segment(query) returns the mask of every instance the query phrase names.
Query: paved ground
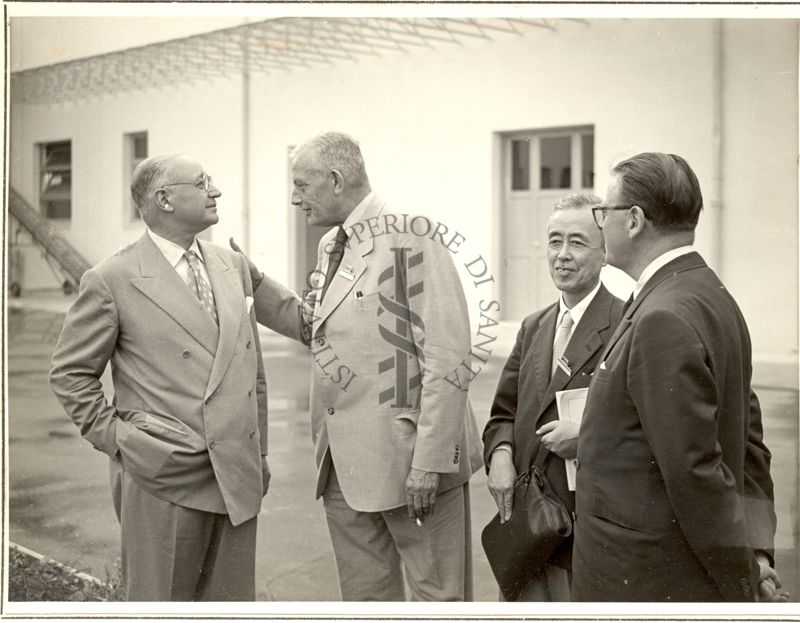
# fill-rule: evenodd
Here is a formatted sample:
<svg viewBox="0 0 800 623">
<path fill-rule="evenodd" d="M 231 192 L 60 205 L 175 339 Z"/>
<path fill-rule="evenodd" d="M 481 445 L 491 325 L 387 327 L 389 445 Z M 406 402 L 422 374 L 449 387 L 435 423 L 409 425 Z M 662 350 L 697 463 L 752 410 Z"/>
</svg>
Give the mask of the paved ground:
<svg viewBox="0 0 800 623">
<path fill-rule="evenodd" d="M 26 302 L 12 301 L 8 314 L 8 412 L 10 540 L 101 578 L 114 577 L 118 548 L 118 528 L 110 502 L 106 458 L 83 441 L 50 392 L 47 382 L 48 362 L 63 319 L 64 301 L 45 299 Z M 270 462 L 274 477 L 260 515 L 257 572 L 258 599 L 284 601 L 335 601 L 339 599 L 334 563 L 320 503 L 313 499 L 314 467 L 307 412 L 310 365 L 307 355 L 284 339 L 264 334 L 263 342 L 269 382 L 271 411 Z M 779 523 L 777 538 L 777 567 L 794 601 L 800 598 L 800 560 L 798 553 L 798 397 L 796 376 L 762 366 L 755 371 L 765 415 L 766 438 L 774 454 L 773 465 Z M 495 514 L 482 471 L 471 480 L 475 569 L 475 598 L 479 601 L 496 601 L 497 589 L 479 543 L 480 529 Z M 508 353 L 517 328 L 505 325 L 490 362 L 470 392 L 482 428 L 504 358 Z"/>
</svg>

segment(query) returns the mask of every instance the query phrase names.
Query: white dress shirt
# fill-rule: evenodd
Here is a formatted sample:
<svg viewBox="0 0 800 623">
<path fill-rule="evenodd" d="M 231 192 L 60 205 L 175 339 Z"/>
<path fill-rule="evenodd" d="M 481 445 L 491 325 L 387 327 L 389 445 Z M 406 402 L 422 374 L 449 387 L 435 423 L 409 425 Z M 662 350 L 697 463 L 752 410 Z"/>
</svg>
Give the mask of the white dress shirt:
<svg viewBox="0 0 800 623">
<path fill-rule="evenodd" d="M 659 269 L 680 256 L 693 252 L 696 249 L 691 245 L 685 245 L 671 250 L 657 257 L 646 266 L 635 285 L 632 294 L 634 301 L 644 287 L 647 282 Z"/>
<path fill-rule="evenodd" d="M 599 281 L 593 290 L 580 301 L 571 308 L 567 307 L 562 294 L 559 300 L 559 312 L 556 321 L 556 328 L 558 328 L 566 311 L 569 311 L 573 322 L 570 332 L 570 338 L 592 300 L 593 300 L 600 288 L 601 282 Z M 558 334 L 558 330 L 556 330 L 555 335 Z M 555 344 L 555 336 L 554 337 L 554 346 Z"/>
<path fill-rule="evenodd" d="M 204 263 L 204 259 L 196 239 L 194 239 L 188 249 L 185 249 L 179 245 L 169 240 L 154 233 L 148 227 L 147 232 L 151 239 L 164 256 L 169 263 L 176 271 L 183 281 L 191 288 L 190 268 L 184 254 L 188 250 L 194 251 L 200 260 L 199 267 L 201 274 L 209 284 L 211 283 Z"/>
</svg>

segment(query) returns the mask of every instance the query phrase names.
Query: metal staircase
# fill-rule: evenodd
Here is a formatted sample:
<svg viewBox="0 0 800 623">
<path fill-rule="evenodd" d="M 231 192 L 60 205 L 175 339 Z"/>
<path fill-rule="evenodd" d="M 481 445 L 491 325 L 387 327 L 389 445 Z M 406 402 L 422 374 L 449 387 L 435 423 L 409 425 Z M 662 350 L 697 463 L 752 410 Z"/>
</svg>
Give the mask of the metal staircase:
<svg viewBox="0 0 800 623">
<path fill-rule="evenodd" d="M 9 291 L 12 296 L 19 296 L 21 289 L 19 274 L 21 270 L 19 253 L 14 247 L 19 245 L 20 227 L 28 232 L 36 245 L 42 249 L 44 258 L 66 294 L 78 287 L 82 274 L 92 266 L 67 240 L 63 238 L 58 230 L 14 189 L 9 188 L 9 214 L 20 226 L 10 227 L 11 241 L 9 252 Z"/>
</svg>

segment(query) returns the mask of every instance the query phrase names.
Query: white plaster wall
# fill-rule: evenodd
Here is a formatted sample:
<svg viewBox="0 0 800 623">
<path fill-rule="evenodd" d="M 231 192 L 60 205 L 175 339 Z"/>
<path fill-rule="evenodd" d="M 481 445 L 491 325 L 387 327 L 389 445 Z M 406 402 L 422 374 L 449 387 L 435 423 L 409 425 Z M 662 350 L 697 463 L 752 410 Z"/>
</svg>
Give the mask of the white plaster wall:
<svg viewBox="0 0 800 623">
<path fill-rule="evenodd" d="M 69 139 L 72 143 L 72 220 L 54 222 L 66 238 L 93 264 L 137 239 L 144 230 L 143 223 L 129 219 L 129 192 L 123 181 L 123 134 L 147 130 L 149 153 L 183 152 L 198 160 L 224 193 L 219 202 L 220 222 L 210 237 L 225 241 L 229 235 L 241 236 L 240 226 L 242 201 L 241 88 L 238 78 L 172 88 L 168 85 L 145 92 L 102 97 L 79 102 L 45 106 L 41 105 L 13 106 L 11 113 L 11 150 L 10 171 L 12 185 L 30 202 L 35 202 L 37 143 Z M 47 272 L 35 271 L 32 264 L 26 267 L 26 288 L 52 286 L 54 282 Z"/>
<path fill-rule="evenodd" d="M 725 24 L 724 112 L 723 161 L 723 224 L 722 277 L 739 304 L 749 325 L 754 349 L 759 356 L 791 355 L 796 363 L 798 332 L 798 98 L 798 22 L 793 20 L 775 21 L 730 21 Z"/>
<path fill-rule="evenodd" d="M 295 73 L 278 73 L 254 79 L 253 134 L 261 138 L 252 149 L 253 164 L 265 174 L 252 189 L 255 204 L 266 208 L 253 214 L 252 246 L 257 258 L 281 278 L 291 252 L 283 235 L 289 207 L 275 213 L 266 206 L 287 206 L 286 148 L 319 131 L 336 129 L 350 133 L 361 142 L 372 184 L 396 209 L 427 213 L 466 235 L 464 261 L 481 254 L 489 260 L 493 275 L 500 280 L 503 251 L 499 247 L 499 222 L 493 139 L 497 132 L 591 124 L 595 126 L 597 191 L 604 195 L 609 165 L 621 155 L 647 150 L 670 151 L 686 155 L 701 177 L 709 175 L 711 164 L 711 77 L 712 65 L 711 21 L 597 20 L 590 23 L 556 22 L 554 31 L 532 28 L 520 36 L 493 35 L 494 41 L 396 54 Z"/>
<path fill-rule="evenodd" d="M 360 139 L 373 185 L 397 210 L 426 213 L 465 235 L 463 261 L 482 253 L 499 281 L 502 261 L 496 169 L 497 132 L 591 124 L 595 129 L 596 192 L 604 195 L 610 164 L 623 156 L 651 149 L 684 155 L 697 173 L 706 195 L 712 190 L 715 51 L 712 20 L 630 20 L 554 21 L 555 30 L 528 28 L 521 36 L 493 34 L 493 41 L 446 45 L 294 71 L 252 75 L 250 142 L 250 232 L 243 233 L 241 86 L 238 78 L 174 87 L 166 83 L 148 92 L 53 106 L 13 106 L 11 118 L 11 179 L 16 189 L 33 200 L 35 143 L 70 138 L 73 142 L 73 221 L 63 234 L 93 263 L 138 237 L 142 229 L 123 220 L 122 134 L 147 129 L 151 154 L 180 150 L 200 160 L 222 191 L 219 222 L 210 236 L 223 244 L 233 234 L 249 247 L 259 266 L 280 280 L 289 280 L 291 245 L 286 149 L 317 132 L 336 128 Z M 797 321 L 797 32 L 795 22 L 727 21 L 724 26 L 722 266 L 716 266 L 739 300 L 750 325 L 756 352 L 796 353 Z M 696 245 L 709 255 L 713 247 L 712 218 L 702 216 Z M 764 305 L 775 292 L 786 293 L 785 304 Z M 758 228 L 750 226 L 755 212 L 761 215 Z"/>
</svg>

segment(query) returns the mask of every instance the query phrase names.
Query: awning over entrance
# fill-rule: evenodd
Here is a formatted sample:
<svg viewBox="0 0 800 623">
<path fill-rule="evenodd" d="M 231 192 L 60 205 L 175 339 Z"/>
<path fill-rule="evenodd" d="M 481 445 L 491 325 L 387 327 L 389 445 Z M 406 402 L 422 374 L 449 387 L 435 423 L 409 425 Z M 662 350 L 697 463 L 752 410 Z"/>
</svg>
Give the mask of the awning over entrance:
<svg viewBox="0 0 800 623">
<path fill-rule="evenodd" d="M 489 40 L 499 35 L 519 35 L 531 28 L 554 29 L 553 23 L 545 19 L 364 18 L 326 18 L 309 17 L 271 19 L 207 33 L 13 73 L 11 77 L 11 101 L 34 103 L 56 103 L 150 88 L 165 81 L 185 83 L 250 72 L 296 71 L 315 66 L 356 60 L 360 57 L 402 53 L 442 45 L 464 45 L 472 41 Z"/>
</svg>

